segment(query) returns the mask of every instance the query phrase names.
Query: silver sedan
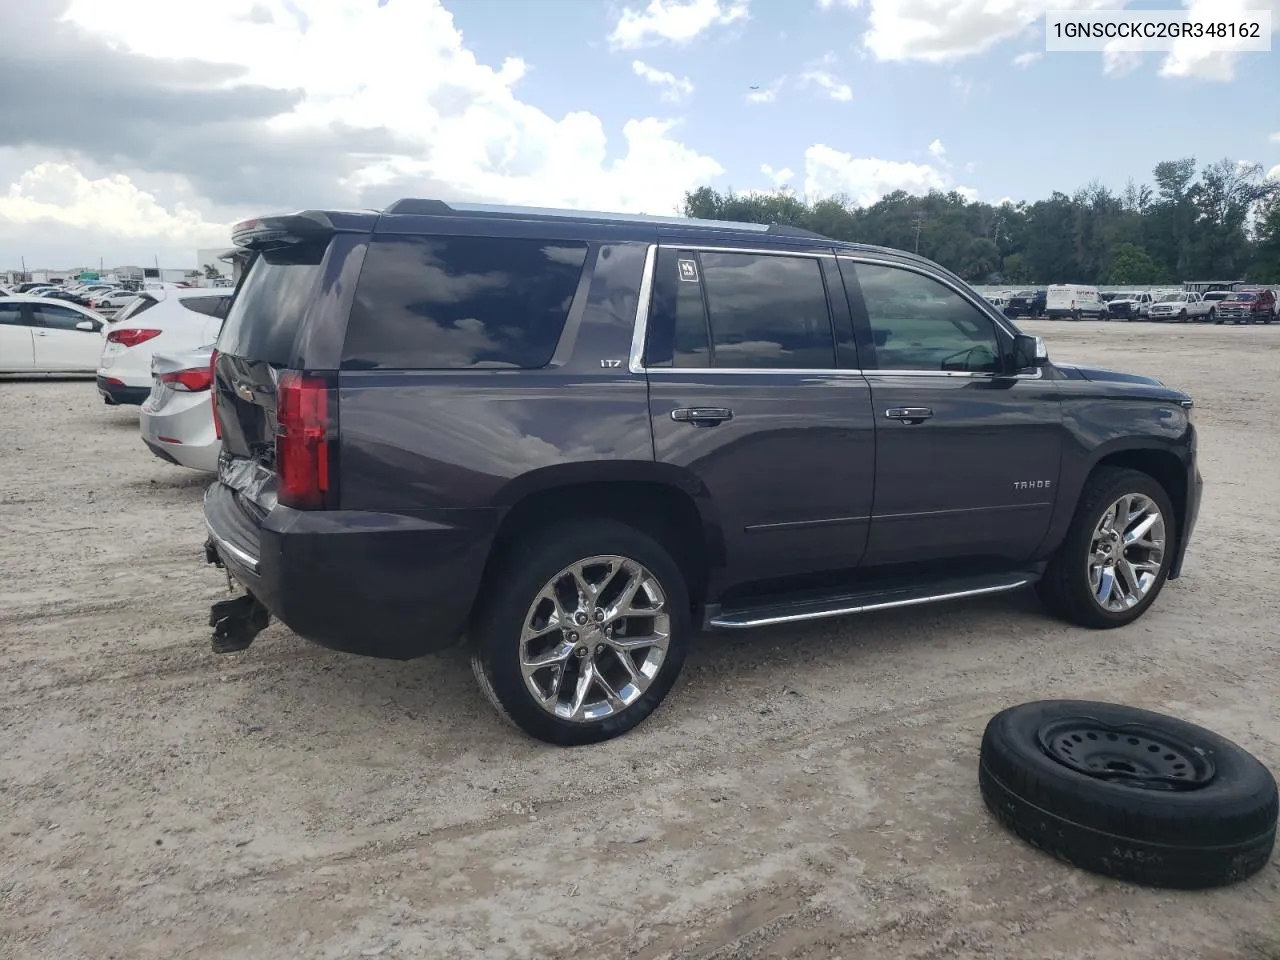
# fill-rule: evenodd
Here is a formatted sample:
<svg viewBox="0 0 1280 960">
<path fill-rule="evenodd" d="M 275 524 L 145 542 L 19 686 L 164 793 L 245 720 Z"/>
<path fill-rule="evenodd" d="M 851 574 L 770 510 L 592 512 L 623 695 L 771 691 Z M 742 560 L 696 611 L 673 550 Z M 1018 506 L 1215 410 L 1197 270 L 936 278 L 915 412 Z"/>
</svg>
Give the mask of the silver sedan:
<svg viewBox="0 0 1280 960">
<path fill-rule="evenodd" d="M 141 407 L 140 429 L 143 442 L 161 459 L 199 471 L 216 473 L 221 443 L 214 421 L 211 394 L 211 359 L 213 350 L 211 346 L 169 354 L 157 353 L 152 358 L 153 389 Z"/>
</svg>

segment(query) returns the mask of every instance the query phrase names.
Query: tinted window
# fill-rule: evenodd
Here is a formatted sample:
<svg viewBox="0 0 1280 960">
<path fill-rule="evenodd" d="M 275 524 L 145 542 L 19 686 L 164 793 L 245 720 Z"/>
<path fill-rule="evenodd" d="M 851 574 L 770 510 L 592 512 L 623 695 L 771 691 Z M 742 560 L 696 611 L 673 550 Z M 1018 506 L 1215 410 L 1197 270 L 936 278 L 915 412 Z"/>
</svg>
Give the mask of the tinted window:
<svg viewBox="0 0 1280 960">
<path fill-rule="evenodd" d="M 294 344 L 298 329 L 316 289 L 325 246 L 308 244 L 262 252 L 256 256 L 231 307 L 218 339 L 218 352 L 286 367 L 292 361 Z"/>
<path fill-rule="evenodd" d="M 224 318 L 231 298 L 226 296 L 188 297 L 179 301 L 185 309 L 210 317 Z"/>
<path fill-rule="evenodd" d="M 37 326 L 42 326 L 52 329 L 75 330 L 77 324 L 90 319 L 67 308 L 48 304 L 33 305 L 33 318 Z"/>
<path fill-rule="evenodd" d="M 646 354 L 653 366 L 709 366 L 721 368 L 791 369 L 830 369 L 836 365 L 833 333 L 820 266 L 814 258 L 662 250 L 656 286 L 654 334 Z"/>
<path fill-rule="evenodd" d="M 909 270 L 877 265 L 857 263 L 856 275 L 866 307 L 876 349 L 878 369 L 992 372 L 1000 369 L 999 343 L 993 321 L 972 304 L 942 283 Z"/>
<path fill-rule="evenodd" d="M 0 303 L 0 325 L 23 325 L 20 304 L 6 304 Z"/>
<path fill-rule="evenodd" d="M 343 366 L 361 368 L 389 367 L 407 369 L 541 368 L 550 360 L 560 336 L 583 269 L 587 251 L 586 243 L 532 239 L 469 237 L 414 237 L 374 241 L 366 255 L 348 329 Z"/>
<path fill-rule="evenodd" d="M 142 296 L 134 299 L 117 313 L 109 322 L 115 324 L 134 317 L 155 305 L 158 301 L 149 296 Z"/>
<path fill-rule="evenodd" d="M 698 255 L 694 252 L 668 248 L 660 248 L 651 311 L 650 331 L 646 348 L 646 365 L 654 367 L 681 367 L 706 368 L 711 366 L 710 340 L 699 270 Z"/>
</svg>

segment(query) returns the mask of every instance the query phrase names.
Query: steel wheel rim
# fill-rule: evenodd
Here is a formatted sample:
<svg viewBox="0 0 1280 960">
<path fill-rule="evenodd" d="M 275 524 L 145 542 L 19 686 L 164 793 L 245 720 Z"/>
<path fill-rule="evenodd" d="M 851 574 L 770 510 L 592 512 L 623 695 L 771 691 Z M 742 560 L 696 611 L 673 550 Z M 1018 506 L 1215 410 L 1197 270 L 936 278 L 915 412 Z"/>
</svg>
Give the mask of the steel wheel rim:
<svg viewBox="0 0 1280 960">
<path fill-rule="evenodd" d="M 547 581 L 531 603 L 523 620 L 519 645 L 520 668 L 528 691 L 542 710 L 562 720 L 577 723 L 593 723 L 621 713 L 643 696 L 659 673 L 669 648 L 670 617 L 666 610 L 666 596 L 655 576 L 639 562 L 616 554 L 589 557 L 568 566 Z"/>
<path fill-rule="evenodd" d="M 1166 526 L 1162 511 L 1153 499 L 1143 494 L 1130 493 L 1119 497 L 1104 511 L 1093 532 L 1087 560 L 1087 569 L 1091 593 L 1095 603 L 1108 612 L 1122 613 L 1139 605 L 1156 584 L 1164 563 L 1166 539 Z"/>
<path fill-rule="evenodd" d="M 1196 790 L 1205 786 L 1216 777 L 1216 768 L 1209 754 L 1197 745 L 1166 730 L 1156 729 L 1140 723 L 1112 725 L 1090 716 L 1074 716 L 1054 720 L 1041 727 L 1037 735 L 1042 750 L 1055 761 L 1086 776 L 1136 789 L 1175 791 Z"/>
</svg>

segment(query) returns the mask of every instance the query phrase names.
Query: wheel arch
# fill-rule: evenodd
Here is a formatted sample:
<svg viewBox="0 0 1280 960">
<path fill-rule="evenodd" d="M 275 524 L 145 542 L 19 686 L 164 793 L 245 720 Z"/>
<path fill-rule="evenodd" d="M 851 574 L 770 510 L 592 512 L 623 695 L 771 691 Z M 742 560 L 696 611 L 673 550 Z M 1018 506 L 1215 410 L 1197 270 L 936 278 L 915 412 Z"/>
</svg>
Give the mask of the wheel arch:
<svg viewBox="0 0 1280 960">
<path fill-rule="evenodd" d="M 622 521 L 656 538 L 670 551 L 686 579 L 691 600 L 698 604 L 707 592 L 712 569 L 725 565 L 725 538 L 706 487 L 695 475 L 672 465 L 648 461 L 611 461 L 556 465 L 535 470 L 516 479 L 499 491 L 496 503 L 502 511 L 485 571 L 504 557 L 515 542 L 532 531 L 564 521 L 606 517 Z"/>
</svg>

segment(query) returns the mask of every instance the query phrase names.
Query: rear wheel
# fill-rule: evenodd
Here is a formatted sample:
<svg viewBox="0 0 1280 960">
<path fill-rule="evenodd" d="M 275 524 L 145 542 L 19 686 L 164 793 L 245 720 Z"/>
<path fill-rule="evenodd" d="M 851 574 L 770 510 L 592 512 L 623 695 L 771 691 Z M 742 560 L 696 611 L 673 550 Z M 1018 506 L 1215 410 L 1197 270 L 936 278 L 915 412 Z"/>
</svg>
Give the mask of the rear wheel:
<svg viewBox="0 0 1280 960">
<path fill-rule="evenodd" d="M 1086 484 L 1067 534 L 1036 589 L 1047 610 L 1064 620 L 1095 629 L 1107 629 L 1131 624 L 1149 608 L 1165 584 L 1177 535 L 1172 505 L 1163 487 L 1150 476 L 1135 470 L 1103 466 L 1093 472 Z"/>
<path fill-rule="evenodd" d="M 477 611 L 472 630 L 472 666 L 481 687 L 499 712 L 527 734 L 545 742 L 567 746 L 598 742 L 623 734 L 646 718 L 667 695 L 682 666 L 692 631 L 688 591 L 678 565 L 659 543 L 634 528 L 611 519 L 565 523 L 530 533 L 517 543 L 486 579 L 490 600 Z"/>
</svg>

